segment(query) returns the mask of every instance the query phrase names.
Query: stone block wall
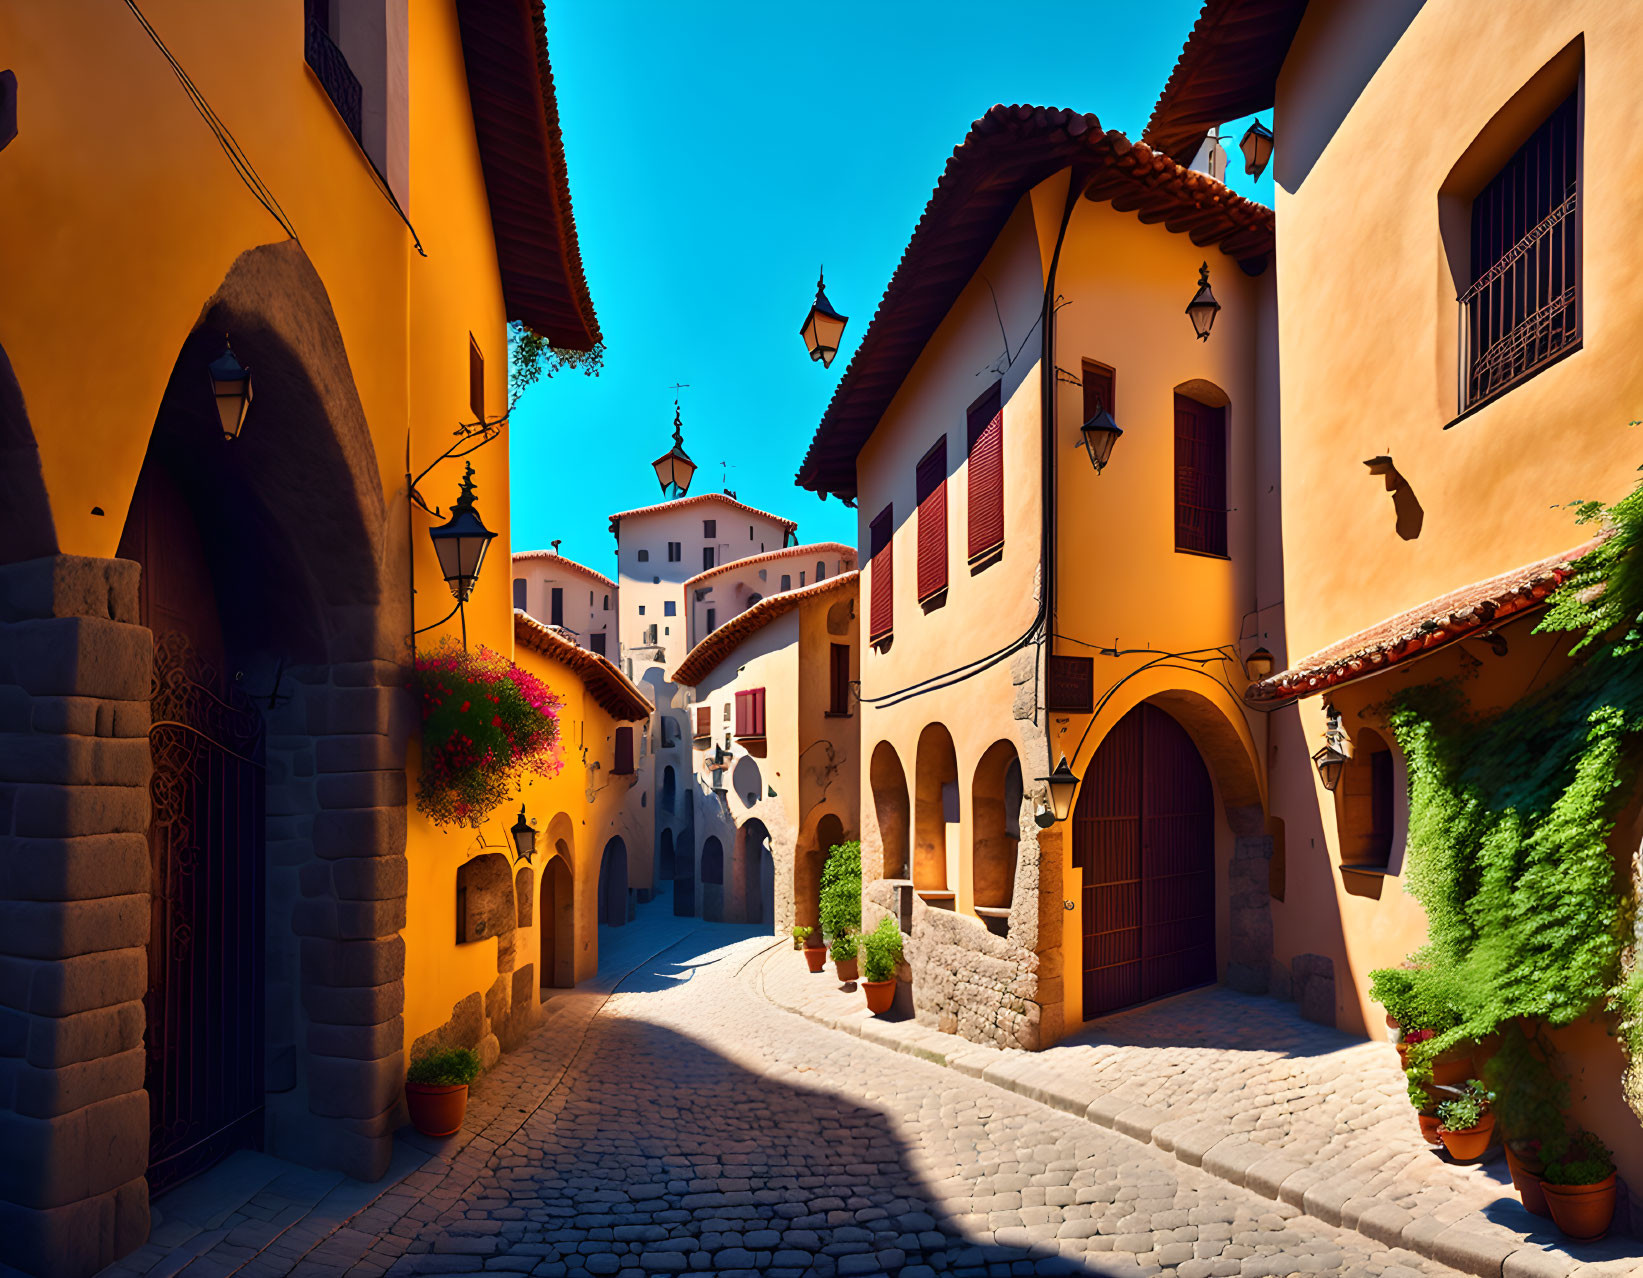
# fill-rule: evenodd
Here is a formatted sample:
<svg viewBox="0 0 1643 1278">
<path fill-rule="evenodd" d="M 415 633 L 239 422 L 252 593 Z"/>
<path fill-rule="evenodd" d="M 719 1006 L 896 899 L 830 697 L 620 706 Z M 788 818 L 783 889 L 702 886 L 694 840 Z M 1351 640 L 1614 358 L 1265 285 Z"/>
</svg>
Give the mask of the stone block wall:
<svg viewBox="0 0 1643 1278">
<path fill-rule="evenodd" d="M 135 563 L 58 555 L 0 567 L 0 1151 L 0 1249 L 7 1264 L 32 1273 L 91 1274 L 147 1239 L 149 1119 L 143 1048 L 150 877 L 146 830 L 149 817 L 149 702 L 153 660 L 151 633 L 138 624 L 138 567 Z"/>
</svg>

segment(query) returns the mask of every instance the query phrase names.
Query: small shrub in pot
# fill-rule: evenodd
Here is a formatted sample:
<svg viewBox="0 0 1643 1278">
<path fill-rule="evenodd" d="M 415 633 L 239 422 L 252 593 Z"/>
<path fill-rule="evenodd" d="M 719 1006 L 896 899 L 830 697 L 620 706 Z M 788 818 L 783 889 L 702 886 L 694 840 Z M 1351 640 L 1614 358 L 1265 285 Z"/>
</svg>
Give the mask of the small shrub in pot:
<svg viewBox="0 0 1643 1278">
<path fill-rule="evenodd" d="M 903 958 L 903 945 L 900 931 L 893 917 L 883 917 L 875 929 L 864 937 L 862 943 L 864 974 L 863 988 L 870 1011 L 875 1015 L 881 1015 L 890 1009 L 894 999 L 897 969 Z"/>
<path fill-rule="evenodd" d="M 469 1086 L 480 1073 L 479 1056 L 469 1048 L 452 1048 L 426 1054 L 413 1061 L 407 1072 L 406 1089 L 407 1106 L 412 1122 L 423 1135 L 438 1137 L 453 1135 L 460 1129 L 464 1114 Z"/>
<path fill-rule="evenodd" d="M 851 931 L 835 936 L 832 942 L 831 953 L 837 975 L 841 983 L 855 982 L 859 978 L 858 964 L 859 936 L 855 931 Z"/>
<path fill-rule="evenodd" d="M 1438 1134 L 1455 1161 L 1475 1161 L 1485 1153 L 1491 1141 L 1496 1119 L 1489 1108 L 1495 1097 L 1479 1079 L 1465 1082 L 1458 1095 L 1440 1103 L 1436 1108 L 1440 1124 Z"/>
<path fill-rule="evenodd" d="M 1615 1165 L 1611 1151 L 1593 1134 L 1581 1130 L 1544 1151 L 1545 1162 L 1542 1187 L 1554 1221 L 1562 1232 L 1576 1240 L 1587 1241 L 1602 1237 L 1607 1231 L 1612 1220 L 1615 1204 Z"/>
</svg>

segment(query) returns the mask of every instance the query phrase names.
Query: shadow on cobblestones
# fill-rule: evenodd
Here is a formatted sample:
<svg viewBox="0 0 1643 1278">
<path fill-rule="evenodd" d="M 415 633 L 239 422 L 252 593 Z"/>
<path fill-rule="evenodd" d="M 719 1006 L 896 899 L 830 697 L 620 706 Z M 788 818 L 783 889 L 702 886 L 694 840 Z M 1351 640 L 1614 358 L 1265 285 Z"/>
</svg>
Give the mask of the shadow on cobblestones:
<svg viewBox="0 0 1643 1278">
<path fill-rule="evenodd" d="M 1191 991 L 1093 1021 L 1062 1040 L 1062 1045 L 1096 1044 L 1157 1049 L 1208 1048 L 1295 1058 L 1323 1056 L 1361 1045 L 1363 1040 L 1333 1028 L 1300 1019 L 1293 1004 L 1272 998 L 1240 994 L 1222 985 Z"/>
</svg>

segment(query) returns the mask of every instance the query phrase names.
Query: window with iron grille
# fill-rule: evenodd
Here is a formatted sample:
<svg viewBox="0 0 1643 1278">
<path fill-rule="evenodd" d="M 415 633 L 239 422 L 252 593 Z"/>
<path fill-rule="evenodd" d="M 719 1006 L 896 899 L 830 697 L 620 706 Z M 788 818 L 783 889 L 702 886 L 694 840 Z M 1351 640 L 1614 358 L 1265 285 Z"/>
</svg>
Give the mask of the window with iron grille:
<svg viewBox="0 0 1643 1278">
<path fill-rule="evenodd" d="M 888 504 L 870 525 L 870 559 L 871 589 L 869 627 L 869 641 L 876 643 L 887 637 L 893 628 L 893 506 Z"/>
<path fill-rule="evenodd" d="M 1539 127 L 1471 203 L 1470 248 L 1471 284 L 1460 296 L 1461 406 L 1463 411 L 1489 399 L 1530 376 L 1578 346 L 1581 338 L 1577 94 L 1571 94 Z"/>
<path fill-rule="evenodd" d="M 765 688 L 756 688 L 735 693 L 735 735 L 741 739 L 762 738 L 766 735 L 765 724 Z"/>
<path fill-rule="evenodd" d="M 1205 405 L 1180 394 L 1175 395 L 1175 549 L 1221 556 L 1227 555 L 1226 448 L 1225 408 Z"/>
<path fill-rule="evenodd" d="M 362 137 L 362 92 L 360 82 L 330 33 L 331 0 L 305 0 L 305 58 L 357 142 Z"/>
</svg>

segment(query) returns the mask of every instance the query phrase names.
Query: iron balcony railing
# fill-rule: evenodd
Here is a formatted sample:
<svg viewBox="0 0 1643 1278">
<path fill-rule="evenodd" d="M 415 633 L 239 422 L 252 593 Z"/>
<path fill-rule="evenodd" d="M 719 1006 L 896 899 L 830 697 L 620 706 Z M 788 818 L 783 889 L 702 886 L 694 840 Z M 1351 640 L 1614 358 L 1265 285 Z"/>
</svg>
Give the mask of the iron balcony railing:
<svg viewBox="0 0 1643 1278">
<path fill-rule="evenodd" d="M 311 12 L 306 22 L 305 57 L 357 142 L 361 139 L 362 121 L 362 92 L 360 83 L 322 22 Z"/>
</svg>

